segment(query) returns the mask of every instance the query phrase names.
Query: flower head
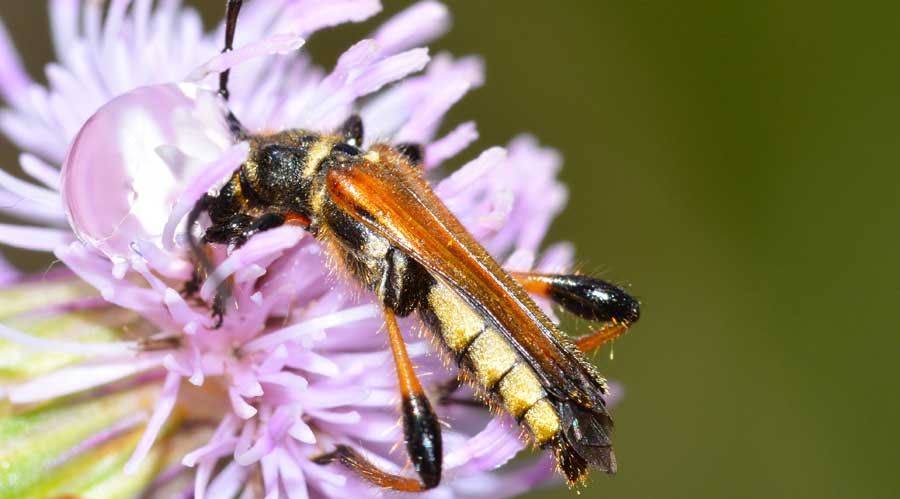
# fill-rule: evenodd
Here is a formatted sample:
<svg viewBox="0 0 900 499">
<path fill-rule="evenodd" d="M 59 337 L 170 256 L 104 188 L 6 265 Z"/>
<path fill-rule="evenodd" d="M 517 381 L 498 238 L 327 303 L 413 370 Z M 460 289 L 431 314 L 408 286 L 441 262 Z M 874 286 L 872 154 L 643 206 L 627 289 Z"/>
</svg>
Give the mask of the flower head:
<svg viewBox="0 0 900 499">
<path fill-rule="evenodd" d="M 11 437 L 0 451 L 0 466 L 14 468 L 0 479 L 0 490 L 19 497 L 80 493 L 101 497 L 113 490 L 148 490 L 164 496 L 233 497 L 244 490 L 271 497 L 353 497 L 380 492 L 338 466 L 316 465 L 310 458 L 342 442 L 356 447 L 385 469 L 400 472 L 408 460 L 396 446 L 399 440 L 397 383 L 375 301 L 352 284 L 331 275 L 327 252 L 303 230 L 287 226 L 260 233 L 239 248 L 216 248 L 214 269 L 193 302 L 179 293 L 195 266 L 187 249 L 185 216 L 204 193 L 217 190 L 246 157 L 248 145 L 231 141 L 222 100 L 213 91 L 219 71 L 234 67 L 229 107 L 251 131 L 288 129 L 333 130 L 353 111 L 364 117 L 368 138 L 424 143 L 427 174 L 477 139 L 474 123 L 463 123 L 442 137 L 437 134 L 446 111 L 484 78 L 478 57 L 431 56 L 418 46 L 442 34 L 450 24 L 446 7 L 428 0 L 412 5 L 347 50 L 330 72 L 317 67 L 300 48 L 310 33 L 341 23 L 362 21 L 379 12 L 380 4 L 372 0 L 247 2 L 233 52 L 219 54 L 222 28 L 206 33 L 196 12 L 175 1 L 114 1 L 104 10 L 101 2 L 54 0 L 50 10 L 58 62 L 48 65 L 46 88 L 28 78 L 4 29 L 0 26 L 0 91 L 8 106 L 0 115 L 0 130 L 23 151 L 19 163 L 32 182 L 0 172 L 0 210 L 24 221 L 0 226 L 0 242 L 56 255 L 66 268 L 34 281 L 4 267 L 0 335 L 0 397 L 7 397 L 0 433 Z M 562 270 L 571 264 L 571 247 L 561 244 L 537 255 L 546 228 L 565 201 L 566 191 L 555 179 L 560 157 L 524 135 L 505 148 L 492 147 L 433 185 L 436 193 L 491 253 L 512 268 Z M 430 496 L 513 496 L 552 476 L 547 456 L 496 472 L 523 448 L 515 423 L 469 405 L 449 403 L 437 407 L 445 427 L 444 481 Z M 430 391 L 455 378 L 413 320 L 403 323 L 409 351 Z M 217 329 L 207 310 L 218 283 L 232 279 L 234 308 Z M 113 467 L 99 457 L 119 456 Z M 98 474 L 88 481 L 84 469 Z"/>
</svg>

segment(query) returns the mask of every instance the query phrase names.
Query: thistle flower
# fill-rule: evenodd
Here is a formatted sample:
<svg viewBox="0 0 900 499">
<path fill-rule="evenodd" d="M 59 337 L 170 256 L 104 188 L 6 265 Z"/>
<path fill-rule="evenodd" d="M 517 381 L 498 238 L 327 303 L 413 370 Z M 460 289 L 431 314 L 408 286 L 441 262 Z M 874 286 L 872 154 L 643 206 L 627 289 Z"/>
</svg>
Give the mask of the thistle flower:
<svg viewBox="0 0 900 499">
<path fill-rule="evenodd" d="M 186 247 L 185 215 L 201 195 L 218 187 L 242 162 L 248 146 L 230 141 L 221 100 L 212 92 L 218 72 L 233 67 L 229 108 L 253 131 L 293 128 L 332 130 L 353 111 L 361 113 L 370 138 L 427 143 L 424 168 L 437 179 L 435 168 L 464 150 L 478 137 L 473 123 L 463 123 L 441 137 L 436 136 L 446 111 L 484 78 L 478 57 L 431 56 L 420 45 L 442 34 L 450 24 L 446 7 L 434 1 L 421 1 L 387 21 L 370 36 L 349 48 L 329 73 L 315 65 L 300 48 L 311 33 L 336 24 L 366 20 L 381 9 L 374 0 L 248 2 L 244 10 L 233 53 L 219 54 L 222 28 L 205 33 L 198 14 L 175 0 L 109 2 L 51 0 L 51 25 L 58 62 L 47 65 L 47 87 L 29 79 L 6 32 L 0 23 L 0 92 L 8 105 L 0 115 L 0 130 L 23 151 L 19 163 L 32 182 L 0 172 L 0 211 L 23 221 L 0 225 L 0 243 L 53 254 L 64 266 L 37 278 L 22 276 L 3 261 L 0 270 L 0 436 L 0 497 L 115 497 L 141 494 L 163 497 L 358 497 L 382 493 L 338 466 L 318 466 L 309 459 L 341 442 L 354 446 L 387 470 L 401 471 L 407 462 L 399 443 L 397 380 L 381 327 L 381 317 L 371 297 L 332 275 L 319 243 L 299 229 L 287 226 L 258 234 L 238 249 L 216 248 L 215 269 L 199 293 L 208 304 L 218 283 L 233 277 L 235 307 L 216 330 L 205 303 L 186 301 L 179 292 L 194 268 Z M 437 194 L 491 253 L 513 269 L 563 270 L 571 265 L 572 249 L 564 243 L 537 254 L 549 222 L 565 203 L 566 191 L 556 180 L 559 155 L 523 135 L 504 148 L 492 147 L 433 185 Z M 552 465 L 546 455 L 495 471 L 523 449 L 515 423 L 459 401 L 473 396 L 465 389 L 437 408 L 445 427 L 444 482 L 426 497 L 514 496 L 552 477 Z M 403 324 L 411 355 L 430 390 L 456 377 L 412 320 Z"/>
</svg>

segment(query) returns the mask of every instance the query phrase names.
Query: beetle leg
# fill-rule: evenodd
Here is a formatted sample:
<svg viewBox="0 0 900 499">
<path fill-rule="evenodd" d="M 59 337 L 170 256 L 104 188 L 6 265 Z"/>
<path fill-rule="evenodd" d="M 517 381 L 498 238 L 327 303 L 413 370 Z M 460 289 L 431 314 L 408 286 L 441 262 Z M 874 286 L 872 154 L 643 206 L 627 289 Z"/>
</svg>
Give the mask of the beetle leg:
<svg viewBox="0 0 900 499">
<path fill-rule="evenodd" d="M 393 474 L 381 470 L 357 451 L 346 445 L 338 445 L 335 450 L 315 458 L 314 463 L 325 464 L 337 461 L 367 480 L 379 486 L 393 490 L 408 492 L 418 492 L 434 488 L 440 483 L 442 466 L 442 441 L 438 420 L 416 376 L 411 363 L 393 310 L 385 306 L 384 314 L 397 372 L 402 402 L 404 436 L 409 457 L 421 481 L 411 478 Z"/>
<path fill-rule="evenodd" d="M 528 272 L 512 272 L 511 274 L 528 292 L 551 300 L 569 312 L 586 319 L 604 323 L 603 328 L 575 340 L 577 347 L 583 352 L 588 352 L 597 348 L 625 333 L 631 325 L 640 318 L 640 303 L 620 288 L 605 281 L 589 276 L 574 274 L 548 274 Z"/>
<path fill-rule="evenodd" d="M 362 119 L 359 115 L 353 114 L 345 120 L 345 121 L 341 126 L 339 132 L 342 136 L 345 143 L 358 148 L 362 147 L 364 135 L 364 131 Z"/>
<path fill-rule="evenodd" d="M 419 166 L 423 163 L 425 151 L 423 145 L 418 143 L 405 142 L 394 145 L 395 149 L 399 152 L 409 161 L 411 166 Z"/>
</svg>

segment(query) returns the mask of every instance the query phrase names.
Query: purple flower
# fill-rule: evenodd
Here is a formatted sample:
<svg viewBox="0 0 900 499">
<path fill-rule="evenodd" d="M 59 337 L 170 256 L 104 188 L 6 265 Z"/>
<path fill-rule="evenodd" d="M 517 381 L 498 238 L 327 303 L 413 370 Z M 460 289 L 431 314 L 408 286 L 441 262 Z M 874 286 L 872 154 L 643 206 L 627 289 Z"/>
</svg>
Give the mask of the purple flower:
<svg viewBox="0 0 900 499">
<path fill-rule="evenodd" d="M 425 169 L 437 179 L 435 168 L 478 138 L 473 122 L 463 123 L 444 136 L 436 136 L 445 112 L 484 77 L 477 57 L 455 58 L 416 47 L 444 33 L 450 22 L 445 6 L 423 0 L 387 21 L 368 38 L 350 47 L 328 73 L 298 50 L 312 32 L 341 23 L 363 21 L 381 10 L 377 0 L 248 2 L 243 10 L 234 51 L 220 56 L 221 29 L 206 34 L 197 13 L 175 1 L 112 1 L 106 10 L 99 1 L 52 0 L 51 21 L 58 62 L 47 65 L 47 88 L 29 79 L 8 36 L 0 23 L 0 92 L 8 105 L 0 115 L 1 131 L 23 151 L 19 163 L 32 182 L 0 172 L 0 210 L 23 221 L 18 225 L 0 224 L 0 241 L 11 246 L 52 253 L 66 266 L 38 279 L 22 276 L 0 261 L 0 399 L 0 470 L 0 497 L 42 497 L 74 493 L 97 498 L 148 492 L 163 497 L 319 497 L 357 497 L 382 493 L 338 466 L 318 466 L 309 459 L 341 442 L 354 446 L 386 470 L 402 471 L 408 459 L 396 445 L 400 440 L 397 383 L 378 308 L 369 295 L 331 275 L 321 245 L 300 229 L 287 226 L 260 233 L 238 249 L 216 248 L 216 268 L 199 293 L 208 304 L 219 282 L 233 277 L 235 307 L 216 330 L 205 303 L 187 302 L 178 291 L 194 268 L 187 251 L 185 215 L 204 193 L 215 190 L 244 160 L 248 145 L 230 141 L 221 101 L 214 93 L 218 71 L 232 67 L 230 109 L 253 131 L 293 128 L 333 130 L 354 110 L 362 115 L 370 138 L 426 143 Z M 561 162 L 558 154 L 524 135 L 505 148 L 492 147 L 433 185 L 436 192 L 486 248 L 511 269 L 563 270 L 571 265 L 572 249 L 564 243 L 537 253 L 549 223 L 565 202 L 566 191 L 554 178 Z M 513 496 L 549 479 L 554 474 L 547 454 L 496 472 L 523 448 L 515 422 L 469 405 L 448 403 L 437 408 L 445 427 L 444 481 L 428 497 Z M 456 377 L 412 320 L 403 323 L 410 353 L 428 391 Z M 465 388 L 456 399 L 472 396 Z"/>
</svg>

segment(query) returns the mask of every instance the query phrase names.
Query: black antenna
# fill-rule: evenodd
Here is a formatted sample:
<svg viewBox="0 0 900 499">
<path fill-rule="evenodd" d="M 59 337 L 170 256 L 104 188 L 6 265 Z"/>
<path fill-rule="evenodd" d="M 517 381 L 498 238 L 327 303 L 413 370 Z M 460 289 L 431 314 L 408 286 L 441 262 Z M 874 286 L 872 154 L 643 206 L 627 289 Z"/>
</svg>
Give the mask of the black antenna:
<svg viewBox="0 0 900 499">
<path fill-rule="evenodd" d="M 225 43 L 221 53 L 223 53 L 233 50 L 233 43 L 238 16 L 244 0 L 227 0 L 226 11 L 226 20 Z M 219 94 L 227 101 L 229 97 L 228 84 L 230 69 L 227 69 L 219 74 Z"/>
<path fill-rule="evenodd" d="M 227 0 L 226 9 L 226 20 L 225 39 L 224 46 L 221 53 L 225 53 L 233 50 L 233 42 L 239 13 L 244 0 Z M 229 110 L 226 115 L 226 119 L 230 131 L 233 137 L 236 141 L 243 140 L 247 135 L 243 126 L 234 114 Z M 219 74 L 219 94 L 226 102 L 229 98 L 228 81 L 229 81 L 230 69 L 226 69 Z"/>
</svg>

